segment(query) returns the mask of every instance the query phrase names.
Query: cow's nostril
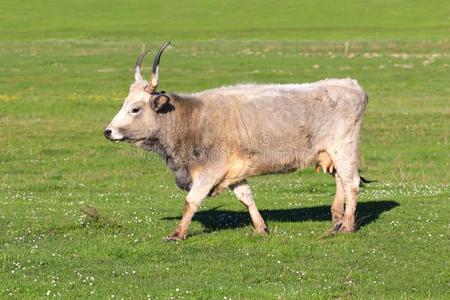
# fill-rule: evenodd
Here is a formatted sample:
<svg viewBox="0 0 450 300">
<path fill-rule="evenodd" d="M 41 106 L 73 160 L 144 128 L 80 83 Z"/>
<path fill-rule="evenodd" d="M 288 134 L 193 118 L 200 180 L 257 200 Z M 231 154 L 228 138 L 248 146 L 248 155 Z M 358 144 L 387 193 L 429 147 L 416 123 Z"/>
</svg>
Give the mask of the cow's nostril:
<svg viewBox="0 0 450 300">
<path fill-rule="evenodd" d="M 111 137 L 112 130 L 108 128 L 104 130 L 104 134 L 106 138 L 110 139 Z"/>
</svg>

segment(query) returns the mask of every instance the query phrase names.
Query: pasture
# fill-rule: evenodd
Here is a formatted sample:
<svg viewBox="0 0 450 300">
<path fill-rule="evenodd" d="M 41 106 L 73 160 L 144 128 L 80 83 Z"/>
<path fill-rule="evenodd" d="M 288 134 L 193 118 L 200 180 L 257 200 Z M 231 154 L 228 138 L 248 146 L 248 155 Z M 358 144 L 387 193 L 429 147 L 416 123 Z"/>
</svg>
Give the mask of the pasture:
<svg viewBox="0 0 450 300">
<path fill-rule="evenodd" d="M 449 162 L 450 96 L 450 5 L 448 1 L 331 1 L 195 1 L 63 1 L 0 1 L 0 36 L 0 298 L 13 298 L 186 299 L 295 299 L 325 298 L 448 299 L 450 295 L 450 166 Z M 154 49 L 169 39 L 173 45 L 161 59 L 160 88 L 167 91 L 189 92 L 242 82 L 277 83 L 311 82 L 325 78 L 348 77 L 356 78 L 370 96 L 361 134 L 362 171 L 366 178 L 376 180 L 361 191 L 357 213 L 361 228 L 353 234 L 324 235 L 331 225 L 330 207 L 336 187 L 331 176 L 315 173 L 312 168 L 286 175 L 265 176 L 250 179 L 257 204 L 271 231 L 267 238 L 253 236 L 250 220 L 245 208 L 229 193 L 207 199 L 191 225 L 189 238 L 184 242 L 168 243 L 162 241 L 175 227 L 182 213 L 185 193 L 176 188 L 173 177 L 157 156 L 127 144 L 114 144 L 103 138 L 103 129 L 119 109 L 133 78 L 133 65 L 143 43 Z M 144 60 L 144 73 L 148 77 L 151 58 Z"/>
</svg>

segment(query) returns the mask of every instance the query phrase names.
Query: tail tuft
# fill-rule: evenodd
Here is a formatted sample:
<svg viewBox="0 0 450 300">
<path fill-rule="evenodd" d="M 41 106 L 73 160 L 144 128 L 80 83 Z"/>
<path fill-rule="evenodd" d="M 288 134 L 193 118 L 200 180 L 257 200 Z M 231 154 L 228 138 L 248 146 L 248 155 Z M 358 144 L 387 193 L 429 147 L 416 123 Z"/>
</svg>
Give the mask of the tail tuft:
<svg viewBox="0 0 450 300">
<path fill-rule="evenodd" d="M 377 181 L 369 180 L 368 180 L 362 176 L 360 176 L 360 182 L 359 186 L 362 187 L 363 187 L 367 184 L 374 182 L 375 182 Z"/>
</svg>

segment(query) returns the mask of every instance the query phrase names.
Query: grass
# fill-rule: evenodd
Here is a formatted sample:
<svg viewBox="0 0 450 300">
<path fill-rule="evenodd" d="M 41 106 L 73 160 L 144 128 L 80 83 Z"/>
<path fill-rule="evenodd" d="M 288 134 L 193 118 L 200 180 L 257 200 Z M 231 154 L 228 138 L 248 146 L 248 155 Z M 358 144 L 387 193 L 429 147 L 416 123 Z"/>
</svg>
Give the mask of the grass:
<svg viewBox="0 0 450 300">
<path fill-rule="evenodd" d="M 330 1 L 287 1 L 282 5 L 275 1 L 205 1 L 151 3 L 129 2 L 47 1 L 17 3 L 1 1 L 0 29 L 0 298 L 163 298 L 240 299 L 357 298 L 419 298 L 448 299 L 450 295 L 449 128 L 450 99 L 449 74 L 450 70 L 449 5 L 447 1 L 344 1 L 340 4 Z M 192 223 L 190 239 L 180 243 L 166 243 L 161 239 L 173 230 L 182 212 L 184 193 L 175 187 L 173 177 L 154 154 L 143 152 L 128 145 L 112 144 L 104 139 L 101 131 L 118 110 L 128 90 L 134 61 L 143 43 L 155 49 L 165 40 L 172 40 L 174 47 L 165 53 L 161 67 L 161 88 L 170 91 L 195 91 L 238 82 L 307 82 L 329 77 L 354 77 L 367 90 L 370 99 L 361 134 L 362 169 L 366 178 L 378 180 L 362 190 L 358 212 L 362 227 L 357 233 L 323 237 L 331 224 L 329 210 L 334 190 L 333 179 L 309 170 L 286 175 L 266 176 L 251 179 L 257 203 L 271 230 L 269 238 L 253 237 L 249 218 L 243 207 L 228 193 L 206 201 Z"/>
</svg>

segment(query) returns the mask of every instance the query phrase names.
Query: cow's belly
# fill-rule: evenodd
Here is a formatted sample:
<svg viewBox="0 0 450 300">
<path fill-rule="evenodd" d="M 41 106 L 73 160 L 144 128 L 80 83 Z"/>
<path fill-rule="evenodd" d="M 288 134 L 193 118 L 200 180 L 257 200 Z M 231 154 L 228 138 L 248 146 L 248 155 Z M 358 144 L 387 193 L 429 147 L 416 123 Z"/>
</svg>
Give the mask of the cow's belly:
<svg viewBox="0 0 450 300">
<path fill-rule="evenodd" d="M 312 158 L 308 157 L 305 161 L 305 157 L 297 152 L 291 152 L 287 150 L 282 152 L 277 151 L 267 152 L 263 152 L 253 155 L 241 156 L 231 160 L 228 167 L 228 170 L 222 181 L 216 186 L 210 194 L 212 196 L 218 195 L 227 188 L 244 180 L 249 177 L 261 175 L 292 172 L 305 167 L 311 165 Z"/>
</svg>

